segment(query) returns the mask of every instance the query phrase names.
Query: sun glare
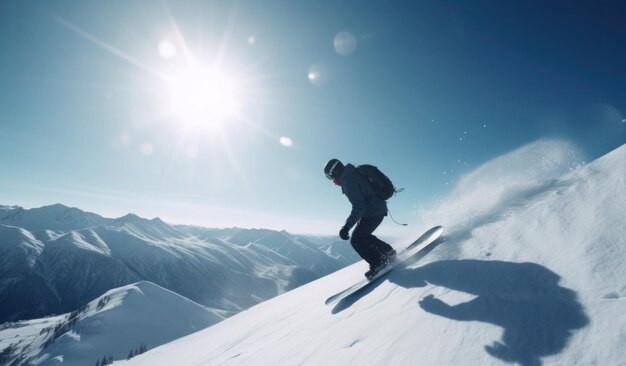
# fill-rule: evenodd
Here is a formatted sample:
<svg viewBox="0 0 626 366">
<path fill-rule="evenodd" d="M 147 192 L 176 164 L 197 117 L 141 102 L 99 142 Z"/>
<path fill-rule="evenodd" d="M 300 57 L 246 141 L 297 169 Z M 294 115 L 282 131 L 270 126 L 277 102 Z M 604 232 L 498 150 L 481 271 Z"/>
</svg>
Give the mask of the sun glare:
<svg viewBox="0 0 626 366">
<path fill-rule="evenodd" d="M 169 92 L 171 100 L 171 111 L 173 115 L 187 125 L 202 127 L 220 127 L 223 123 L 236 114 L 237 103 L 235 82 L 217 69 L 191 68 L 169 79 Z"/>
</svg>

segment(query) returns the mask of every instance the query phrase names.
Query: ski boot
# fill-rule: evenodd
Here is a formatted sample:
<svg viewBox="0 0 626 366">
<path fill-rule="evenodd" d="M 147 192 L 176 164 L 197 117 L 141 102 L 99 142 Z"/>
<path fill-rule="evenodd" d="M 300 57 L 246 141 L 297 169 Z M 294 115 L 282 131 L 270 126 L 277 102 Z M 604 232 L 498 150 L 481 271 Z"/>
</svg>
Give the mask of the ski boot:
<svg viewBox="0 0 626 366">
<path fill-rule="evenodd" d="M 383 256 L 383 263 L 385 263 L 385 266 L 394 265 L 397 260 L 398 260 L 397 253 L 396 251 L 392 249 L 392 250 L 387 253 Z"/>
<path fill-rule="evenodd" d="M 365 277 L 369 280 L 372 280 L 381 270 L 385 268 L 387 264 L 384 262 L 379 262 L 381 263 L 374 264 L 370 264 L 370 269 L 365 273 Z"/>
<path fill-rule="evenodd" d="M 365 273 L 365 277 L 370 280 L 378 274 L 382 270 L 388 266 L 393 266 L 397 260 L 397 254 L 395 250 L 392 250 L 383 255 L 379 263 L 374 264 L 370 264 L 370 270 Z"/>
</svg>

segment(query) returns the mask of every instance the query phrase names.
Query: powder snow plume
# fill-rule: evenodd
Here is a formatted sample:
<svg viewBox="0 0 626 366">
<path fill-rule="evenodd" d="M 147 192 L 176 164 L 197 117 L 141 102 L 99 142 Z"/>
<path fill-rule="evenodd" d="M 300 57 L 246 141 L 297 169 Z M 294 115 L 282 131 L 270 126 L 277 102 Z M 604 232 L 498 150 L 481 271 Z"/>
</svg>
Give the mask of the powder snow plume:
<svg viewBox="0 0 626 366">
<path fill-rule="evenodd" d="M 421 226 L 428 227 L 439 225 L 445 225 L 448 237 L 468 235 L 471 229 L 505 214 L 514 206 L 519 205 L 535 195 L 544 191 L 546 187 L 555 183 L 556 178 L 582 165 L 584 160 L 582 152 L 571 142 L 560 140 L 539 140 L 489 161 L 461 178 L 450 194 L 445 198 L 434 202 L 431 206 L 420 210 L 419 214 Z"/>
</svg>

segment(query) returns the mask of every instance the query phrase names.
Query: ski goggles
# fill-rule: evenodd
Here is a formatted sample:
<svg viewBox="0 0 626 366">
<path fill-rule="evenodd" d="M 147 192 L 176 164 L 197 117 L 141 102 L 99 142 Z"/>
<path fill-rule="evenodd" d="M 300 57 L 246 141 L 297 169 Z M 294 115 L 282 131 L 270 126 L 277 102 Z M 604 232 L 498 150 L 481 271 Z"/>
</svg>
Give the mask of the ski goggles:
<svg viewBox="0 0 626 366">
<path fill-rule="evenodd" d="M 329 170 L 329 172 L 325 173 L 325 175 L 329 180 L 333 180 L 335 178 L 332 174 L 332 173 L 336 167 L 338 165 L 339 161 L 336 161 L 331 167 Z"/>
</svg>

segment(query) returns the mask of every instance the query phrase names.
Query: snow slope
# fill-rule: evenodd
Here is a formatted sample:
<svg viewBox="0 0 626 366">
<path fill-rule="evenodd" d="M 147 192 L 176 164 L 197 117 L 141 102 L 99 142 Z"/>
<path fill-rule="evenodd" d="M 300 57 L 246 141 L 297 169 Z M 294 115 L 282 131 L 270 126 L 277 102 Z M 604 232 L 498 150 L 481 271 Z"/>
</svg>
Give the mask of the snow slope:
<svg viewBox="0 0 626 366">
<path fill-rule="evenodd" d="M 531 145 L 484 165 L 459 184 L 453 199 L 433 208 L 431 216 L 448 229 L 443 243 L 417 264 L 393 272 L 383 280 L 332 307 L 323 305 L 326 298 L 360 279 L 366 268 L 361 262 L 249 309 L 216 325 L 150 351 L 120 365 L 349 365 L 495 365 L 509 363 L 524 365 L 556 364 L 561 365 L 624 365 L 626 361 L 626 227 L 626 145 L 597 160 L 572 172 L 570 146 L 556 140 Z M 524 170 L 543 156 L 561 156 L 558 163 L 532 173 L 530 177 L 514 173 L 518 184 L 493 191 L 498 197 L 488 204 L 484 202 L 490 187 L 501 187 L 497 180 L 471 184 L 471 177 L 485 179 L 498 176 L 498 170 Z M 474 212 L 471 217 L 456 215 L 447 220 L 438 215 L 460 200 L 464 205 L 454 207 L 454 212 Z"/>
<path fill-rule="evenodd" d="M 111 290 L 88 304 L 80 310 L 61 316 L 8 324 L 0 332 L 0 348 L 4 349 L 11 344 L 15 344 L 14 354 L 23 356 L 20 364 L 45 365 L 92 365 L 102 358 L 111 356 L 115 359 L 126 359 L 131 351 L 139 349 L 142 344 L 149 348 L 157 346 L 183 336 L 221 321 L 222 317 L 183 297 L 152 283 L 145 281 Z M 16 339 L 22 340 L 17 344 Z"/>
</svg>

